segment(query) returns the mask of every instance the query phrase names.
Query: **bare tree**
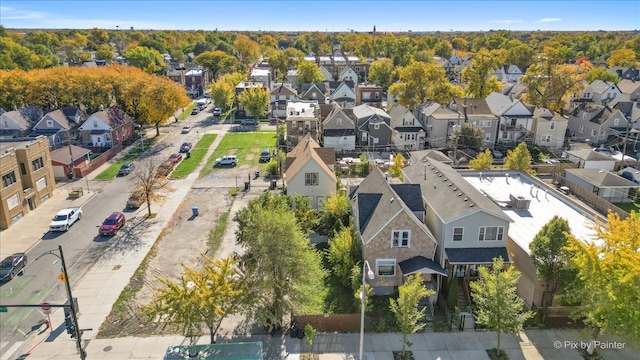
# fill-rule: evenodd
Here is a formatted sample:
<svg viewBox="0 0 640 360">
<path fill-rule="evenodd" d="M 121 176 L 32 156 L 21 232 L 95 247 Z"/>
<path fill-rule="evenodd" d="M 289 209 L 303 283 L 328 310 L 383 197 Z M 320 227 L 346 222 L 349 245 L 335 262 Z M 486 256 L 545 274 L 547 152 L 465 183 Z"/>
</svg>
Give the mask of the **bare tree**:
<svg viewBox="0 0 640 360">
<path fill-rule="evenodd" d="M 143 196 L 148 208 L 148 216 L 151 217 L 151 201 L 157 199 L 159 190 L 167 186 L 168 182 L 165 176 L 159 176 L 157 169 L 161 162 L 161 160 L 157 157 L 149 157 L 140 161 L 137 168 L 129 175 L 130 180 L 135 181 L 135 189 L 143 193 Z"/>
</svg>

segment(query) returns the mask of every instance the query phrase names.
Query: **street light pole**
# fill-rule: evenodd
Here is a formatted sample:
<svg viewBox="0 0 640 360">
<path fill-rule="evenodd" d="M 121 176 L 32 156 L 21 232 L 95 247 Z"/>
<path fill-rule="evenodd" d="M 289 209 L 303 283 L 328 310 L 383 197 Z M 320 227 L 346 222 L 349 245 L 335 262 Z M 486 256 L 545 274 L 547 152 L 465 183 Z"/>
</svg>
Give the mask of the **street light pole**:
<svg viewBox="0 0 640 360">
<path fill-rule="evenodd" d="M 53 252 L 55 250 L 51 250 L 38 256 L 34 261 L 38 259 L 43 255 L 50 254 L 56 256 L 61 262 L 65 286 L 66 291 L 69 303 L 71 319 L 74 325 L 75 329 L 76 346 L 82 360 L 86 360 L 86 353 L 82 347 L 81 332 L 78 325 L 77 312 L 73 298 L 65 260 L 63 254 L 62 246 L 59 244 L 58 249 L 60 255 L 59 256 Z"/>
<path fill-rule="evenodd" d="M 366 307 L 366 280 L 365 273 L 367 274 L 370 280 L 374 280 L 374 273 L 371 268 L 367 260 L 364 260 L 363 268 L 362 273 L 362 290 L 360 295 L 361 297 L 361 318 L 360 331 L 359 354 L 359 360 L 363 360 L 364 331 L 365 305 Z M 364 271 L 368 269 L 368 271 Z"/>
</svg>

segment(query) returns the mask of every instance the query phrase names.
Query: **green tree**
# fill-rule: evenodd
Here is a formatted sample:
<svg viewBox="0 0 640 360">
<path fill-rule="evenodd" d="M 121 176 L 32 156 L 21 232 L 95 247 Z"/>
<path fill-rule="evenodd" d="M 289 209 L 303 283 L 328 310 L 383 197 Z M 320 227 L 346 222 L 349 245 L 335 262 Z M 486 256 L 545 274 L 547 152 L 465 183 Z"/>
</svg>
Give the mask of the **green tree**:
<svg viewBox="0 0 640 360">
<path fill-rule="evenodd" d="M 403 176 L 402 169 L 404 166 L 404 162 L 405 160 L 401 153 L 398 153 L 394 158 L 393 166 L 392 164 L 389 169 L 389 174 L 397 178 L 401 181 L 403 181 Z"/>
<path fill-rule="evenodd" d="M 635 52 L 631 49 L 625 48 L 621 48 L 623 49 L 618 49 L 611 52 L 611 55 L 607 59 L 607 64 L 609 67 L 620 66 L 636 66 L 638 63 Z"/>
<path fill-rule="evenodd" d="M 609 72 L 606 68 L 600 67 L 595 67 L 587 73 L 585 80 L 589 83 L 591 83 L 596 80 L 600 80 L 605 81 L 611 83 L 618 83 L 620 79 L 615 73 Z"/>
<path fill-rule="evenodd" d="M 513 64 L 518 66 L 522 72 L 524 71 L 533 63 L 535 55 L 535 51 L 527 44 L 522 43 L 513 47 L 512 47 L 507 50 L 505 60 L 507 64 Z"/>
<path fill-rule="evenodd" d="M 594 329 L 592 336 L 594 342 L 600 332 L 613 334 L 635 342 L 640 341 L 640 299 L 638 292 L 640 281 L 640 225 L 640 218 L 633 212 L 624 220 L 614 213 L 609 212 L 606 225 L 596 221 L 594 241 L 588 243 L 568 233 L 569 243 L 567 249 L 575 255 L 571 258 L 571 263 L 577 270 L 581 285 L 577 297 L 580 301 L 580 306 L 576 315 Z M 594 343 L 591 343 L 590 350 L 594 350 Z"/>
<path fill-rule="evenodd" d="M 474 55 L 470 66 L 465 67 L 462 72 L 462 79 L 467 85 L 466 90 L 466 94 L 471 97 L 481 98 L 485 98 L 493 92 L 501 92 L 502 88 L 502 84 L 497 80 L 495 76 L 490 77 L 489 75 L 498 67 L 499 63 L 497 59 L 496 53 L 490 52 L 484 49 L 482 49 Z"/>
<path fill-rule="evenodd" d="M 442 40 L 436 45 L 435 46 L 433 50 L 434 50 L 435 55 L 448 59 L 452 55 L 453 51 L 453 46 L 446 40 Z"/>
<path fill-rule="evenodd" d="M 235 99 L 236 92 L 235 91 L 235 86 L 230 85 L 229 82 L 223 81 L 217 81 L 211 85 L 209 93 L 211 98 L 214 102 L 216 106 L 220 107 L 223 109 L 228 109 L 232 106 Z"/>
<path fill-rule="evenodd" d="M 319 226 L 318 230 L 320 234 L 330 236 L 339 231 L 344 227 L 349 227 L 351 211 L 349 200 L 345 194 L 336 193 L 323 200 L 321 208 L 319 212 Z"/>
<path fill-rule="evenodd" d="M 521 142 L 515 149 L 508 151 L 505 159 L 504 166 L 507 169 L 513 170 L 517 170 L 531 174 L 535 174 L 535 171 L 531 168 L 531 164 L 532 158 L 530 153 L 525 143 Z"/>
<path fill-rule="evenodd" d="M 478 151 L 483 147 L 485 133 L 482 129 L 470 123 L 465 122 L 460 125 L 459 129 L 453 132 L 451 136 L 451 140 L 461 148 L 467 147 L 472 149 Z"/>
<path fill-rule="evenodd" d="M 401 37 L 394 42 L 393 47 L 393 64 L 396 66 L 406 66 L 410 64 L 416 51 L 416 46 L 412 39 L 405 37 Z"/>
<path fill-rule="evenodd" d="M 126 50 L 123 54 L 129 64 L 137 67 L 148 73 L 157 74 L 164 72 L 166 69 L 163 56 L 156 50 L 141 46 L 136 46 Z"/>
<path fill-rule="evenodd" d="M 156 131 L 156 136 L 160 136 L 160 125 L 165 124 L 174 113 L 179 109 L 184 107 L 190 102 L 186 96 L 182 87 L 167 78 L 157 78 L 148 84 L 145 90 L 145 95 L 143 105 L 144 112 L 142 118 L 145 123 L 155 125 Z"/>
<path fill-rule="evenodd" d="M 553 59 L 547 58 L 545 61 L 534 64 L 529 67 L 521 80 L 527 89 L 525 100 L 532 104 L 559 111 L 565 107 L 566 97 L 582 91 L 582 82 L 587 74 L 583 72 L 582 65 L 577 67 L 569 64 L 555 64 Z"/>
<path fill-rule="evenodd" d="M 357 239 L 351 226 L 346 226 L 333 233 L 328 242 L 329 247 L 325 252 L 333 273 L 342 285 L 348 288 L 352 285 L 351 279 L 352 269 L 358 265 L 359 259 L 361 259 L 361 250 Z"/>
<path fill-rule="evenodd" d="M 274 51 L 269 57 L 269 64 L 276 72 L 276 81 L 285 81 L 287 77 L 287 72 L 289 68 L 293 67 L 297 67 L 304 59 L 304 54 L 299 50 L 295 48 L 290 47 L 286 49 Z"/>
<path fill-rule="evenodd" d="M 443 104 L 448 103 L 456 94 L 455 90 L 448 80 L 444 69 L 434 64 L 428 64 L 420 62 L 414 62 L 408 66 L 399 70 L 399 76 L 400 82 L 392 84 L 389 89 L 390 94 L 397 98 L 398 103 L 413 111 L 417 105 L 426 103 L 431 100 Z"/>
<path fill-rule="evenodd" d="M 261 50 L 259 44 L 251 39 L 247 35 L 239 34 L 233 42 L 233 46 L 237 52 L 240 62 L 245 69 L 251 64 L 258 60 Z"/>
<path fill-rule="evenodd" d="M 231 73 L 239 69 L 240 64 L 237 58 L 217 49 L 216 51 L 205 51 L 198 55 L 194 59 L 194 63 L 201 65 L 210 71 L 214 80 L 217 80 L 220 74 Z"/>
<path fill-rule="evenodd" d="M 101 44 L 97 46 L 96 54 L 95 55 L 96 59 L 105 60 L 109 62 L 113 61 L 115 58 L 113 51 L 110 45 L 108 44 Z"/>
<path fill-rule="evenodd" d="M 516 291 L 520 273 L 514 266 L 509 266 L 505 271 L 503 258 L 494 258 L 490 271 L 484 267 L 479 267 L 479 280 L 470 283 L 472 298 L 476 306 L 475 314 L 477 323 L 497 333 L 497 353 L 501 354 L 500 343 L 502 333 L 515 333 L 522 330 L 524 322 L 533 316 L 532 312 L 525 310 L 525 302 L 517 295 Z"/>
<path fill-rule="evenodd" d="M 268 90 L 261 88 L 249 88 L 242 91 L 242 92 L 238 97 L 239 104 L 246 109 L 252 113 L 257 121 L 268 113 L 269 99 L 269 94 Z"/>
<path fill-rule="evenodd" d="M 425 313 L 426 309 L 419 310 L 418 306 L 421 299 L 435 294 L 435 292 L 427 289 L 423 283 L 423 280 L 420 274 L 413 274 L 408 276 L 405 282 L 398 287 L 399 294 L 397 299 L 390 299 L 390 310 L 394 315 L 399 329 L 403 336 L 403 344 L 402 353 L 405 357 L 406 346 L 412 347 L 412 343 L 408 339 L 408 335 L 415 333 L 424 328 L 425 324 L 419 322 Z"/>
<path fill-rule="evenodd" d="M 383 58 L 372 62 L 369 71 L 368 78 L 374 83 L 380 86 L 384 89 L 388 89 L 391 84 L 395 81 L 394 76 L 394 69 L 393 60 L 388 58 Z"/>
<path fill-rule="evenodd" d="M 488 148 L 484 152 L 480 152 L 475 158 L 469 161 L 469 168 L 475 170 L 490 170 L 493 163 L 493 157 L 491 152 Z"/>
<path fill-rule="evenodd" d="M 313 62 L 309 61 L 301 61 L 297 67 L 298 81 L 300 84 L 311 83 L 318 83 L 323 81 L 322 74 L 318 65 Z"/>
<path fill-rule="evenodd" d="M 569 259 L 568 255 L 565 249 L 568 243 L 568 235 L 570 232 L 568 221 L 556 215 L 546 224 L 542 228 L 535 236 L 529 246 L 531 253 L 530 255 L 535 266 L 538 277 L 545 283 L 545 289 L 542 300 L 543 312 L 543 324 L 548 313 L 548 308 L 551 304 L 555 293 L 558 287 L 562 270 L 567 266 Z"/>
<path fill-rule="evenodd" d="M 324 272 L 320 253 L 312 246 L 299 224 L 286 196 L 264 193 L 259 198 L 251 200 L 246 207 L 239 211 L 234 218 L 238 225 L 236 236 L 237 241 L 245 250 L 243 258 L 249 281 L 249 288 L 253 290 L 250 295 L 254 305 L 254 315 L 260 324 L 283 326 L 285 313 L 314 313 L 322 309 Z"/>
<path fill-rule="evenodd" d="M 313 351 L 312 352 L 313 347 L 313 341 L 317 331 L 312 325 L 308 324 L 306 324 L 304 328 L 304 336 L 305 340 L 309 346 L 309 352 L 308 354 L 311 358 Z"/>
<path fill-rule="evenodd" d="M 215 335 L 225 317 L 241 311 L 245 300 L 245 283 L 244 276 L 239 270 L 236 262 L 231 256 L 218 260 L 213 260 L 203 255 L 205 263 L 201 271 L 191 268 L 183 264 L 185 271 L 178 282 L 166 277 L 157 277 L 161 285 L 154 289 L 154 296 L 151 302 L 145 306 L 143 312 L 152 319 L 162 315 L 165 324 L 175 323 L 179 325 L 185 335 L 191 338 L 192 344 L 200 332 L 200 328 L 203 324 L 208 328 L 210 335 L 210 343 L 215 344 Z"/>
</svg>

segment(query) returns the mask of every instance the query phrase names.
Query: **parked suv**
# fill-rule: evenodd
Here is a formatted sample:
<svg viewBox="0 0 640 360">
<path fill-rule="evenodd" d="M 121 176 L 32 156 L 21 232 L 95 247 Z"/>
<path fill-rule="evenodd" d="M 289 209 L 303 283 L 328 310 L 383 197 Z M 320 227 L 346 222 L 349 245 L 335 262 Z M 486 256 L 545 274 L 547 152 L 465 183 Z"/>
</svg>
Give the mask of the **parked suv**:
<svg viewBox="0 0 640 360">
<path fill-rule="evenodd" d="M 269 150 L 270 149 L 264 149 L 261 153 L 259 161 L 262 162 L 269 162 L 271 158 L 271 154 Z"/>
<path fill-rule="evenodd" d="M 230 165 L 234 167 L 237 163 L 237 156 L 233 155 L 227 155 L 220 158 L 216 158 L 214 166 Z"/>
<path fill-rule="evenodd" d="M 144 192 L 140 191 L 136 191 L 131 194 L 131 195 L 127 202 L 126 207 L 128 209 L 136 209 L 140 207 L 144 202 L 145 201 L 144 196 Z"/>
<path fill-rule="evenodd" d="M 113 212 L 110 216 L 105 219 L 99 229 L 99 234 L 103 236 L 111 236 L 115 235 L 118 230 L 124 226 L 125 221 L 125 217 L 123 213 L 119 212 Z"/>
</svg>

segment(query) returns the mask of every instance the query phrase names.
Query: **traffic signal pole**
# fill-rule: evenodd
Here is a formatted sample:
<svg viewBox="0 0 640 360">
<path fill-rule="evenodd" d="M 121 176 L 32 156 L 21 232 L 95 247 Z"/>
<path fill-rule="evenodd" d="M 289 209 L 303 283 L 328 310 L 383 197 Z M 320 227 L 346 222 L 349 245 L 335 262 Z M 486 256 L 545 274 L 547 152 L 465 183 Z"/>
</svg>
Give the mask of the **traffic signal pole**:
<svg viewBox="0 0 640 360">
<path fill-rule="evenodd" d="M 86 354 L 82 346 L 81 333 L 80 329 L 79 329 L 76 309 L 73 298 L 69 279 L 61 245 L 58 246 L 62 268 L 66 290 L 69 303 L 70 303 L 71 317 L 75 330 L 76 345 L 80 356 L 81 360 L 86 360 Z"/>
</svg>

